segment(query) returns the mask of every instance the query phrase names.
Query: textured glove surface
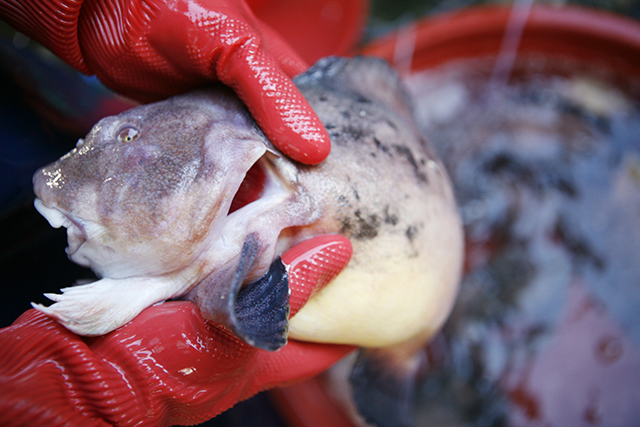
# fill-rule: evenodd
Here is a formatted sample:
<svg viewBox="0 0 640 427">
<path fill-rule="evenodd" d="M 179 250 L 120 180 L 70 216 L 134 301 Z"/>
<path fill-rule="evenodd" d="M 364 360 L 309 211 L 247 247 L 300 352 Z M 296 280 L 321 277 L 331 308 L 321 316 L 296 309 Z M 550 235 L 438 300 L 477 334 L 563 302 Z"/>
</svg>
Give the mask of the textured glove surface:
<svg viewBox="0 0 640 427">
<path fill-rule="evenodd" d="M 321 122 L 289 78 L 308 67 L 295 52 L 269 27 L 257 19 L 243 1 L 233 0 L 83 0 L 35 0 L 31 1 L 5 0 L 0 3 L 0 16 L 16 28 L 44 45 L 74 67 L 88 74 L 95 74 L 109 87 L 122 94 L 144 102 L 157 100 L 217 81 L 232 87 L 244 102 L 269 139 L 288 156 L 307 164 L 316 164 L 325 159 L 330 150 L 329 137 Z"/>
<path fill-rule="evenodd" d="M 12 325 L 0 331 L 0 424 L 4 426 L 21 425 L 96 425 L 146 425 L 150 426 L 197 423 L 211 418 L 237 403 L 265 389 L 310 377 L 322 371 L 351 351 L 352 347 L 291 341 L 278 352 L 266 352 L 247 345 L 225 330 L 204 320 L 193 304 L 186 302 L 167 302 L 147 309 L 127 325 L 107 335 L 89 339 L 79 337 L 36 310 L 29 310 Z M 298 311 L 309 296 L 330 281 L 348 262 L 351 252 L 349 241 L 339 236 L 321 236 L 292 248 L 281 257 L 290 270 L 292 315 Z"/>
</svg>

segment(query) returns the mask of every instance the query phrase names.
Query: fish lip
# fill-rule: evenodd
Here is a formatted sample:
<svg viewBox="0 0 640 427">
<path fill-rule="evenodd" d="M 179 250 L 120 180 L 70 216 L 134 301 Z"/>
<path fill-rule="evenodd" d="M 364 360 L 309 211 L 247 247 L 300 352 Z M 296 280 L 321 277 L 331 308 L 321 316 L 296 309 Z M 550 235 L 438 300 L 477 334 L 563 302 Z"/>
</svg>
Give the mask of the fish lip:
<svg viewBox="0 0 640 427">
<path fill-rule="evenodd" d="M 76 253 L 85 242 L 89 240 L 88 234 L 82 220 L 56 205 L 48 206 L 39 198 L 35 198 L 34 205 L 37 211 L 49 222 L 52 227 L 56 228 L 65 227 L 67 230 L 67 238 L 68 246 L 66 250 L 67 254 L 71 256 Z"/>
</svg>

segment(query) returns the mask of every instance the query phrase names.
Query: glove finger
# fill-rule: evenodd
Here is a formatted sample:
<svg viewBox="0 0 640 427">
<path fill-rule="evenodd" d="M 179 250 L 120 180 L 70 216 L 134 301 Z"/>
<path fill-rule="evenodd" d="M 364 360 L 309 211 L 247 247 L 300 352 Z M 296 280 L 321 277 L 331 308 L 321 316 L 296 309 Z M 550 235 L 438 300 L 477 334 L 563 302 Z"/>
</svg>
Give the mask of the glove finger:
<svg viewBox="0 0 640 427">
<path fill-rule="evenodd" d="M 352 253 L 352 247 L 350 241 L 345 237 L 338 235 L 322 235 L 307 240 L 300 243 L 282 254 L 282 261 L 289 266 L 289 278 L 291 317 L 293 317 L 309 298 L 319 291 L 344 269 L 349 261 Z"/>
<path fill-rule="evenodd" d="M 228 55 L 220 57 L 217 63 L 217 74 L 220 81 L 232 87 L 247 106 L 249 110 L 269 139 L 286 155 L 305 164 L 316 164 L 324 160 L 330 152 L 330 141 L 327 131 L 309 104 L 290 79 L 270 56 L 264 52 L 255 38 L 250 38 L 245 43 L 233 50 Z"/>
<path fill-rule="evenodd" d="M 290 303 L 292 316 L 302 307 L 309 297 L 320 290 L 345 268 L 351 256 L 352 246 L 348 239 L 339 235 L 322 235 L 304 241 L 282 254 L 281 259 L 289 268 Z M 295 381 L 303 380 L 319 374 L 352 351 L 356 347 L 344 345 L 312 343 L 290 340 L 287 345 L 276 352 L 257 351 L 253 370 L 254 374 L 246 378 L 251 381 L 243 397 L 247 398 L 260 391 Z"/>
</svg>

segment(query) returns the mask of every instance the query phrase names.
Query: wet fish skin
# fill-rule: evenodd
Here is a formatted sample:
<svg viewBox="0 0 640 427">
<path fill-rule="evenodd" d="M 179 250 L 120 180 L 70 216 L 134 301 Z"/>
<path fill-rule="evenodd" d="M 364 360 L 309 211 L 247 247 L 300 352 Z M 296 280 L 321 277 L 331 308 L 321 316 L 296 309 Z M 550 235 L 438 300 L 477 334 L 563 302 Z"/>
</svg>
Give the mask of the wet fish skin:
<svg viewBox="0 0 640 427">
<path fill-rule="evenodd" d="M 34 306 L 81 335 L 101 335 L 121 326 L 151 304 L 179 296 L 195 302 L 205 317 L 235 329 L 233 308 L 238 289 L 261 280 L 279 253 L 311 236 L 337 232 L 352 240 L 353 257 L 347 268 L 303 307 L 288 323 L 289 337 L 308 341 L 351 344 L 365 348 L 358 362 L 366 376 L 389 365 L 393 367 L 378 383 L 353 378 L 354 392 L 370 400 L 385 394 L 384 404 L 407 394 L 405 377 L 415 375 L 422 346 L 440 328 L 449 313 L 457 291 L 462 261 L 462 231 L 448 174 L 414 124 L 411 103 L 395 73 L 384 62 L 370 58 L 326 58 L 294 80 L 325 125 L 332 140 L 332 154 L 319 166 L 300 165 L 275 152 L 239 100 L 230 91 L 219 88 L 194 92 L 136 108 L 100 121 L 75 150 L 35 174 L 36 208 L 55 226 L 68 227 L 70 259 L 92 268 L 102 279 L 91 284 L 63 289 L 62 295 L 48 294 L 56 303 L 49 307 Z M 262 197 L 229 214 L 235 195 L 254 163 L 264 172 L 265 182 Z M 360 409 L 379 425 L 405 425 L 407 420 L 379 420 L 378 402 L 369 402 L 374 410 Z M 365 389 L 390 388 L 379 395 Z"/>
<path fill-rule="evenodd" d="M 354 255 L 347 269 L 298 313 L 290 323 L 290 335 L 295 338 L 325 342 L 355 343 L 367 347 L 383 347 L 408 341 L 420 342 L 439 328 L 446 317 L 456 294 L 462 259 L 462 232 L 450 183 L 446 171 L 414 124 L 411 101 L 398 77 L 385 62 L 369 58 L 356 58 L 349 61 L 325 60 L 297 79 L 296 83 L 328 129 L 332 142 L 332 155 L 317 168 L 300 167 L 298 181 L 308 194 L 321 195 L 323 215 L 319 221 L 305 228 L 302 234 L 338 232 L 350 238 L 354 247 Z"/>
</svg>

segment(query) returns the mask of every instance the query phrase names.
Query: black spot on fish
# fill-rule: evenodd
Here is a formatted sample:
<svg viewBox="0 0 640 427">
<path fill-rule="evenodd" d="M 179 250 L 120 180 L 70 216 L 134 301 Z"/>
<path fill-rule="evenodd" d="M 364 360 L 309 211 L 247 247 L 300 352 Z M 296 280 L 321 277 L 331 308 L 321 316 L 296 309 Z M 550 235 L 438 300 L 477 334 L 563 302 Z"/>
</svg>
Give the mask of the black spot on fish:
<svg viewBox="0 0 640 427">
<path fill-rule="evenodd" d="M 360 94 L 356 94 L 356 101 L 362 103 L 370 104 L 372 101 L 368 98 L 367 98 Z"/>
<path fill-rule="evenodd" d="M 398 129 L 395 123 L 392 121 L 385 118 L 385 122 L 392 128 L 397 131 Z"/>
<path fill-rule="evenodd" d="M 359 193 L 358 192 L 356 188 L 354 187 L 352 187 L 352 190 L 354 194 L 356 200 L 359 201 L 360 199 Z"/>
<path fill-rule="evenodd" d="M 400 155 L 404 156 L 412 167 L 416 176 L 418 180 L 424 182 L 428 182 L 427 176 L 424 172 L 420 170 L 420 167 L 414 156 L 412 152 L 408 147 L 401 145 L 393 145 L 396 152 Z"/>
<path fill-rule="evenodd" d="M 329 99 L 324 95 L 320 95 L 318 99 L 323 102 L 327 101 Z"/>
<path fill-rule="evenodd" d="M 384 223 L 389 224 L 393 226 L 397 225 L 397 224 L 399 220 L 397 216 L 397 215 L 389 213 L 389 206 L 386 206 L 384 210 Z"/>
<path fill-rule="evenodd" d="M 347 135 L 351 140 L 359 141 L 363 138 L 364 134 L 363 130 L 360 128 L 349 126 L 348 126 L 343 129 L 343 133 Z"/>
<path fill-rule="evenodd" d="M 408 257 L 413 258 L 418 256 L 419 254 L 418 250 L 415 245 L 416 240 L 419 239 L 419 233 L 420 235 L 419 229 L 423 224 L 415 224 L 417 225 L 412 225 L 408 227 L 405 231 L 405 235 L 409 242 L 412 249 L 408 254 Z"/>
<path fill-rule="evenodd" d="M 405 234 L 410 243 L 413 243 L 417 237 L 418 231 L 417 227 L 416 227 L 412 225 L 406 229 Z"/>
<path fill-rule="evenodd" d="M 363 215 L 360 210 L 356 210 L 353 215 L 353 217 L 345 217 L 341 219 L 341 233 L 346 234 L 348 237 L 361 240 L 366 240 L 374 238 L 378 235 L 378 230 L 380 226 L 380 220 L 376 214 L 372 214 L 367 216 Z"/>
<path fill-rule="evenodd" d="M 349 111 L 344 111 L 341 113 L 343 117 L 347 119 L 351 119 L 351 115 Z"/>
<path fill-rule="evenodd" d="M 384 144 L 378 139 L 374 137 L 373 140 L 375 144 L 377 149 L 388 155 L 391 155 L 389 148 L 389 147 Z"/>
<path fill-rule="evenodd" d="M 371 239 L 376 237 L 378 233 L 377 226 L 372 223 L 366 221 L 365 219 L 359 218 L 358 228 L 358 232 L 355 236 L 356 239 Z"/>
<path fill-rule="evenodd" d="M 349 218 L 350 217 L 344 217 L 340 219 L 341 223 L 340 234 L 346 235 L 350 235 L 351 231 L 353 227 Z"/>
<path fill-rule="evenodd" d="M 325 124 L 325 128 L 328 130 L 331 130 L 336 128 L 336 125 L 330 124 Z"/>
</svg>

